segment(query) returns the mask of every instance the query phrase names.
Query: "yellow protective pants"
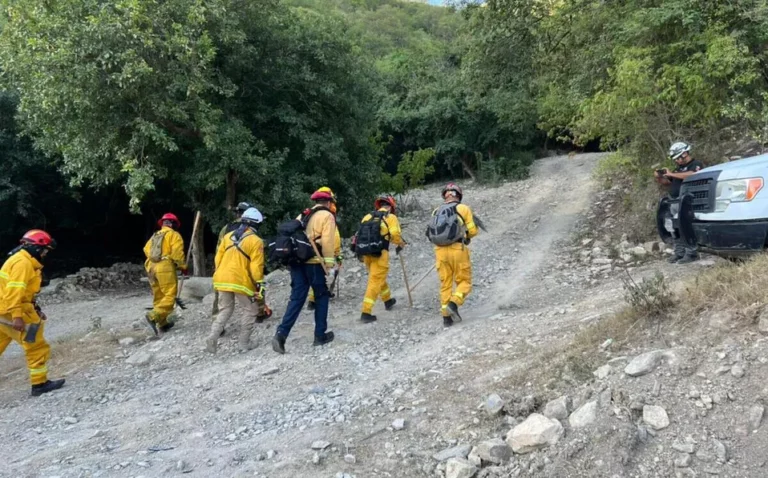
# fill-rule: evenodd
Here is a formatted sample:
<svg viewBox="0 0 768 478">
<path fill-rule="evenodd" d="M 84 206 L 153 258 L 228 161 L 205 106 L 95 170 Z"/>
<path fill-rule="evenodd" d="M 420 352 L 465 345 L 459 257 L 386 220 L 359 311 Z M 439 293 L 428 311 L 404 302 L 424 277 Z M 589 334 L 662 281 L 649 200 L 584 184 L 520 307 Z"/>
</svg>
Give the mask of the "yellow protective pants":
<svg viewBox="0 0 768 478">
<path fill-rule="evenodd" d="M 50 357 L 50 345 L 44 340 L 44 331 L 45 321 L 40 320 L 35 312 L 34 317 L 29 317 L 25 316 L 24 321 L 28 326 L 30 322 L 39 321 L 40 325 L 34 343 L 28 343 L 23 340 L 27 332 L 19 332 L 6 325 L 0 325 L 0 355 L 11 342 L 15 341 L 21 346 L 25 353 L 28 368 L 30 375 L 30 379 L 31 385 L 38 385 L 47 382 L 47 362 Z M 11 316 L 2 316 L 3 321 L 12 322 Z"/>
<path fill-rule="evenodd" d="M 470 254 L 468 247 L 460 242 L 449 246 L 440 246 L 435 248 L 436 260 L 436 267 L 441 284 L 440 290 L 441 310 L 443 317 L 449 317 L 448 308 L 448 303 L 453 302 L 458 306 L 462 305 L 472 289 L 472 272 Z"/>
<path fill-rule="evenodd" d="M 379 297 L 385 302 L 391 299 L 391 291 L 386 281 L 389 269 L 389 252 L 385 249 L 379 257 L 369 256 L 363 256 L 364 263 L 368 272 L 368 282 L 362 306 L 362 313 L 371 314 L 376 301 Z"/>
<path fill-rule="evenodd" d="M 165 260 L 155 263 L 150 263 L 148 273 L 149 281 L 153 294 L 153 310 L 147 315 L 159 326 L 163 326 L 167 325 L 167 317 L 170 315 L 174 308 L 178 287 L 175 264 L 169 260 Z"/>
</svg>

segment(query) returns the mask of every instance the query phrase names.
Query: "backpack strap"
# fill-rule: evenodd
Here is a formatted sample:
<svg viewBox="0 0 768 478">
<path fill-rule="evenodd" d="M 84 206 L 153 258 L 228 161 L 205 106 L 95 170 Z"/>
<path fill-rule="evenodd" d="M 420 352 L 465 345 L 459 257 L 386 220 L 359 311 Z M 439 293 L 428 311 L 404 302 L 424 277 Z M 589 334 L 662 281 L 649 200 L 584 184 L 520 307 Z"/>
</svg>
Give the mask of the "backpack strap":
<svg viewBox="0 0 768 478">
<path fill-rule="evenodd" d="M 389 214 L 389 213 L 376 210 L 372 214 L 372 219 L 377 218 L 386 226 L 387 232 L 384 238 L 388 243 L 391 239 L 391 235 L 390 230 L 388 223 L 384 220 Z"/>
</svg>

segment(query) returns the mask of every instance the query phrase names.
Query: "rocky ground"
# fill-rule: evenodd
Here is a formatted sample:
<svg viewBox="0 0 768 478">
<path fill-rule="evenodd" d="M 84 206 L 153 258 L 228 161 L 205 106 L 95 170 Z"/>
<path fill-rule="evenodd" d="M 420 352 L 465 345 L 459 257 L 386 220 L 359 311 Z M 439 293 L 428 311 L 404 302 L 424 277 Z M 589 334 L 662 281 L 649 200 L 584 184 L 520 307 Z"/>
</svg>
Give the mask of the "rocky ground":
<svg viewBox="0 0 768 478">
<path fill-rule="evenodd" d="M 640 343 L 618 349 L 609 338 L 595 353 L 603 362 L 593 370 L 550 368 L 544 357 L 555 357 L 578 333 L 623 307 L 622 276 L 648 277 L 660 270 L 675 282 L 715 263 L 710 259 L 685 268 L 667 265 L 658 244 L 628 244 L 583 227 L 602 212 L 590 174 L 600 154 L 537 160 L 531 179 L 492 187 L 467 186 L 464 197 L 489 228 L 472 243 L 475 290 L 463 310 L 464 322 L 443 330 L 434 271 L 414 292 L 414 308 L 409 308 L 399 264 L 393 259 L 389 278 L 399 307 L 389 313 L 377 304 L 378 323 L 366 326 L 357 320 L 365 282 L 364 268 L 351 257 L 345 263 L 339 296 L 332 304 L 330 323 L 337 339 L 327 347 L 312 347 L 312 318 L 305 312 L 288 340 L 286 356 L 275 355 L 268 344 L 287 301 L 288 275 L 279 271 L 269 276 L 268 300 L 277 317 L 258 327 L 252 352 L 236 353 L 234 323 L 215 357 L 203 352 L 203 340 L 210 324 L 210 296 L 203 280 L 185 285 L 188 308 L 179 315 L 177 328 L 157 341 L 134 327 L 151 301 L 145 289 L 130 289 L 86 294 L 87 300 L 50 300 L 48 337 L 62 340 L 51 366 L 52 376 L 67 375 L 67 387 L 40 399 L 29 399 L 22 357 L 8 353 L 0 366 L 0 430 L 7 445 L 0 450 L 4 465 L 0 477 L 151 476 L 380 477 L 438 477 L 453 478 L 527 476 L 765 476 L 765 428 L 761 427 L 766 350 L 758 331 L 733 332 L 734 321 L 724 316 L 702 324 L 703 335 L 654 334 Z M 404 256 L 411 285 L 431 268 L 434 256 L 423 234 L 426 217 L 439 200 L 439 187 L 412 192 L 403 224 L 409 246 Z"/>
</svg>

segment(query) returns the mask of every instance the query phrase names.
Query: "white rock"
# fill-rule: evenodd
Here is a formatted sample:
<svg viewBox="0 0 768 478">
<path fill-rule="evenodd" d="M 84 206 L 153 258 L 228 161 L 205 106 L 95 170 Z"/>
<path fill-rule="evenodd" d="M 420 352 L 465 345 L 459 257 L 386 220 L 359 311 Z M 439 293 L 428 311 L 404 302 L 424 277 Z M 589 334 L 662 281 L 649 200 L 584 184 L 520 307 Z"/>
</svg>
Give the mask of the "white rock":
<svg viewBox="0 0 768 478">
<path fill-rule="evenodd" d="M 312 459 L 312 463 L 316 465 L 320 464 L 321 460 L 320 454 L 317 452 L 316 451 L 313 455 Z"/>
<path fill-rule="evenodd" d="M 658 366 L 662 359 L 666 359 L 670 362 L 675 362 L 677 358 L 672 351 L 658 350 L 653 351 L 642 354 L 634 358 L 626 367 L 624 371 L 627 375 L 634 377 L 641 376 L 651 372 Z"/>
<path fill-rule="evenodd" d="M 751 431 L 757 430 L 761 425 L 763 419 L 765 408 L 763 405 L 757 404 L 751 407 L 749 411 L 749 423 Z"/>
<path fill-rule="evenodd" d="M 140 350 L 131 355 L 127 360 L 126 358 L 126 363 L 138 366 L 142 366 L 148 364 L 153 358 L 153 353 L 145 350 Z"/>
<path fill-rule="evenodd" d="M 532 414 L 523 422 L 515 427 L 507 434 L 506 441 L 512 448 L 515 453 L 524 454 L 546 446 L 556 444 L 563 435 L 565 431 L 559 421 L 551 419 L 539 414 Z"/>
<path fill-rule="evenodd" d="M 644 247 L 638 247 L 631 248 L 629 252 L 634 255 L 638 257 L 642 257 L 646 256 L 648 252 L 646 250 Z"/>
<path fill-rule="evenodd" d="M 569 418 L 569 423 L 572 428 L 582 428 L 593 424 L 597 418 L 597 401 L 591 401 L 581 406 L 580 408 L 573 412 Z"/>
<path fill-rule="evenodd" d="M 544 416 L 551 419 L 564 420 L 568 418 L 570 405 L 570 399 L 566 396 L 563 396 L 551 401 L 546 404 L 543 413 Z"/>
<path fill-rule="evenodd" d="M 433 455 L 433 459 L 439 462 L 445 461 L 451 458 L 466 458 L 470 452 L 472 448 L 470 445 L 463 444 L 449 448 L 443 450 Z"/>
<path fill-rule="evenodd" d="M 683 454 L 678 454 L 677 458 L 673 461 L 676 468 L 685 468 L 690 466 L 692 462 L 692 456 L 686 453 L 681 453 Z"/>
<path fill-rule="evenodd" d="M 323 450 L 329 447 L 331 444 L 330 442 L 321 440 L 316 440 L 318 441 L 314 441 L 311 445 L 311 448 L 315 450 Z"/>
<path fill-rule="evenodd" d="M 741 378 L 745 375 L 745 371 L 743 366 L 738 363 L 734 365 L 733 366 L 730 371 L 731 375 L 736 378 Z"/>
<path fill-rule="evenodd" d="M 659 406 L 651 405 L 645 405 L 643 408 L 643 421 L 653 429 L 656 430 L 660 430 L 669 426 L 670 422 L 669 418 L 665 409 Z"/>
<path fill-rule="evenodd" d="M 475 466 L 465 459 L 461 458 L 452 458 L 447 461 L 445 475 L 446 478 L 470 478 L 474 477 L 478 470 Z"/>
<path fill-rule="evenodd" d="M 135 339 L 134 337 L 124 337 L 120 339 L 119 339 L 118 343 L 122 346 L 128 346 L 134 344 L 136 340 Z"/>
<path fill-rule="evenodd" d="M 351 464 L 355 464 L 356 463 L 356 459 L 355 455 L 350 454 L 346 454 L 344 457 L 344 461 L 347 463 Z"/>
<path fill-rule="evenodd" d="M 512 451 L 504 440 L 497 438 L 491 440 L 485 441 L 481 443 L 476 447 L 475 452 L 483 461 L 500 465 L 506 463 L 510 458 Z"/>
<path fill-rule="evenodd" d="M 265 376 L 276 374 L 281 370 L 278 367 L 274 366 L 265 369 L 260 372 L 260 375 Z"/>
<path fill-rule="evenodd" d="M 392 428 L 397 431 L 402 430 L 405 428 L 405 420 L 401 418 L 397 418 L 399 419 L 395 419 L 392 423 Z"/>
<path fill-rule="evenodd" d="M 63 419 L 64 422 L 68 424 L 74 424 L 78 423 L 78 419 L 74 417 L 68 416 Z"/>
<path fill-rule="evenodd" d="M 594 376 L 601 380 L 602 380 L 608 377 L 612 371 L 612 367 L 607 364 L 600 367 L 596 370 L 593 373 Z"/>
<path fill-rule="evenodd" d="M 486 398 L 484 406 L 486 413 L 491 416 L 495 416 L 501 413 L 505 404 L 505 403 L 498 394 L 491 394 Z"/>
</svg>

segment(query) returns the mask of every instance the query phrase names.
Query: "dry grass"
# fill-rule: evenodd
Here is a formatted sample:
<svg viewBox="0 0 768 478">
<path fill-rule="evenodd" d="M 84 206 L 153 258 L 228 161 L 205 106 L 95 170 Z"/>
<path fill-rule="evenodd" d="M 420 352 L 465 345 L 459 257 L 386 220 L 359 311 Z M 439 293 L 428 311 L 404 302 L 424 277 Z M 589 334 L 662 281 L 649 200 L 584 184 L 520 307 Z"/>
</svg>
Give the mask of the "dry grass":
<svg viewBox="0 0 768 478">
<path fill-rule="evenodd" d="M 612 350 L 616 351 L 628 344 L 637 342 L 657 333 L 652 328 L 684 328 L 705 312 L 720 311 L 730 312 L 744 320 L 744 326 L 749 326 L 768 302 L 768 254 L 761 254 L 741 263 L 725 262 L 703 272 L 677 289 L 673 297 L 664 297 L 664 306 L 651 313 L 645 301 L 638 301 L 634 306 L 629 305 L 616 313 L 576 332 L 569 340 L 560 341 L 545 348 L 531 351 L 529 363 L 545 365 L 520 370 L 509 379 L 509 385 L 513 387 L 529 384 L 535 388 L 551 387 L 556 381 L 573 379 L 585 381 L 591 379 L 591 372 L 605 361 L 599 350 L 600 345 L 609 338 L 613 339 Z M 642 293 L 653 294 L 656 286 L 673 287 L 657 278 L 655 282 L 648 282 Z M 681 320 L 671 320 L 672 316 Z"/>
<path fill-rule="evenodd" d="M 768 302 L 768 254 L 760 254 L 742 263 L 723 263 L 698 275 L 695 279 L 685 285 L 683 291 L 679 294 L 680 310 L 681 316 L 687 319 L 693 319 L 705 311 L 723 311 L 732 312 L 742 316 L 754 318 L 755 314 Z"/>
</svg>

